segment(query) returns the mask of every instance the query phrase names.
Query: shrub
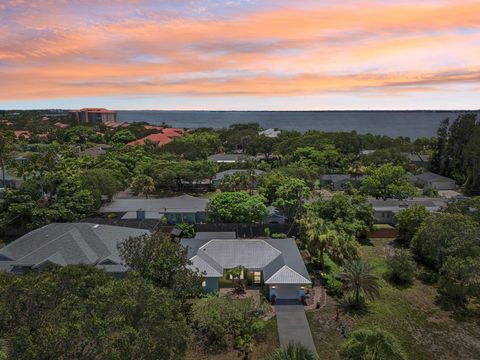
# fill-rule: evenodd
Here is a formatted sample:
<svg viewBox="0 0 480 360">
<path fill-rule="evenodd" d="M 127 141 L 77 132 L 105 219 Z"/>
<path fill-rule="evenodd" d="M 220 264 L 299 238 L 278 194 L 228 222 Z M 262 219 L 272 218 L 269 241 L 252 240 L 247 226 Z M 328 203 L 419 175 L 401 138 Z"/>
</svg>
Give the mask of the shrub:
<svg viewBox="0 0 480 360">
<path fill-rule="evenodd" d="M 288 236 L 286 234 L 282 233 L 274 233 L 270 236 L 274 239 L 284 239 Z"/>
<path fill-rule="evenodd" d="M 397 239 L 403 246 L 409 247 L 412 239 L 420 226 L 430 215 L 425 206 L 421 205 L 416 205 L 409 208 L 405 209 L 401 211 L 395 215 L 396 226 L 398 229 L 398 234 Z"/>
<path fill-rule="evenodd" d="M 187 238 L 191 238 L 195 237 L 195 229 L 193 224 L 184 223 L 180 223 L 175 225 L 176 228 L 182 231 L 182 233 L 183 237 Z"/>
<path fill-rule="evenodd" d="M 316 355 L 311 351 L 301 344 L 299 343 L 289 343 L 287 347 L 283 348 L 284 347 L 278 348 L 269 356 L 268 360 L 313 360 L 317 359 Z"/>
<path fill-rule="evenodd" d="M 447 259 L 440 270 L 439 277 L 439 294 L 445 299 L 459 305 L 464 305 L 472 298 L 480 299 L 480 287 L 478 284 L 478 275 L 480 272 L 480 258 L 471 256 L 467 257 L 452 256 Z"/>
<path fill-rule="evenodd" d="M 264 236 L 268 238 L 272 235 L 271 234 L 270 227 L 269 229 L 268 227 L 264 229 Z"/>
<path fill-rule="evenodd" d="M 415 275 L 416 271 L 416 265 L 409 251 L 405 249 L 396 249 L 394 253 L 391 256 L 387 257 L 388 276 L 390 280 L 398 284 L 411 284 Z"/>
<path fill-rule="evenodd" d="M 342 345 L 342 355 L 347 359 L 356 360 L 360 359 L 379 360 L 405 360 L 406 357 L 398 341 L 390 334 L 378 328 L 374 328 L 372 329 L 360 329 L 352 332 L 347 340 Z"/>
<path fill-rule="evenodd" d="M 328 255 L 325 258 L 325 267 L 324 280 L 327 293 L 331 296 L 341 296 L 342 292 L 341 293 L 342 282 L 336 276 L 341 272 L 341 268 L 332 261 Z"/>
</svg>

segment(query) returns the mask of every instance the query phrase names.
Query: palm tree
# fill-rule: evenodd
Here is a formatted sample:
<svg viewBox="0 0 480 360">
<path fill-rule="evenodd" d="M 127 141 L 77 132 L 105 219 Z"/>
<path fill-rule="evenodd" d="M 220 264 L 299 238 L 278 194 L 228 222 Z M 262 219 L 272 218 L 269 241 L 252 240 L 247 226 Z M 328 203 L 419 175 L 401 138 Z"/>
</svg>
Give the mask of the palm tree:
<svg viewBox="0 0 480 360">
<path fill-rule="evenodd" d="M 155 185 L 154 181 L 150 176 L 144 175 L 138 175 L 132 179 L 131 187 L 134 193 L 137 194 L 142 194 L 146 196 L 148 199 L 148 195 L 154 191 L 155 191 Z"/>
<path fill-rule="evenodd" d="M 373 268 L 367 263 L 361 260 L 357 260 L 345 265 L 343 273 L 339 274 L 339 278 L 343 281 L 342 290 L 348 292 L 353 292 L 354 296 L 354 303 L 356 306 L 360 305 L 362 295 L 371 300 L 372 300 L 379 296 L 379 289 L 378 278 L 371 274 Z"/>
<path fill-rule="evenodd" d="M 5 170 L 6 164 L 9 159 L 10 159 L 11 151 L 11 142 L 9 138 L 3 133 L 0 133 L 0 168 L 2 171 L 2 186 L 0 187 L 5 187 L 6 182 L 5 177 L 6 177 Z"/>
<path fill-rule="evenodd" d="M 283 348 L 277 348 L 271 355 L 268 359 L 271 360 L 316 360 L 317 356 L 311 351 L 299 343 L 290 343 L 287 347 Z"/>
<path fill-rule="evenodd" d="M 324 269 L 324 258 L 325 252 L 328 252 L 331 247 L 339 247 L 337 246 L 339 239 L 339 234 L 332 224 L 317 216 L 314 212 L 310 211 L 303 217 L 299 220 L 299 224 L 303 227 L 305 235 L 306 245 L 310 253 L 319 259 L 320 267 Z"/>
</svg>

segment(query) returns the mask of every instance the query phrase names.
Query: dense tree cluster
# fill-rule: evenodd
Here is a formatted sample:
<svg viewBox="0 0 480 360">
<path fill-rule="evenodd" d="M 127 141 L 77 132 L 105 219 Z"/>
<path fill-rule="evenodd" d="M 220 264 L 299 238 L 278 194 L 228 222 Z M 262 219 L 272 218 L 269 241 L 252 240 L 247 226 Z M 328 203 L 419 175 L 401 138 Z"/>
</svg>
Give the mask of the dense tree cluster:
<svg viewBox="0 0 480 360">
<path fill-rule="evenodd" d="M 454 178 L 458 184 L 465 186 L 465 189 L 473 194 L 480 194 L 480 121 L 478 121 L 476 114 L 465 114 L 459 116 L 456 120 L 451 123 L 449 119 L 445 119 L 442 123 L 438 131 L 438 139 L 435 147 L 431 165 L 431 169 L 440 174 Z"/>
</svg>

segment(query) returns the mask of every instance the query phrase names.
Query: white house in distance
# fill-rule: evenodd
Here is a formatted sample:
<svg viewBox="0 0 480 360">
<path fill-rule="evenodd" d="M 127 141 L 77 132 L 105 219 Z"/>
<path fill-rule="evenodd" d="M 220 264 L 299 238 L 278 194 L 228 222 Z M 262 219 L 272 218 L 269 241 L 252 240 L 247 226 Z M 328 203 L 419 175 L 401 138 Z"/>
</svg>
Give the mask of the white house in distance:
<svg viewBox="0 0 480 360">
<path fill-rule="evenodd" d="M 430 172 L 426 172 L 421 174 L 413 176 L 410 180 L 411 184 L 417 185 L 421 187 L 429 187 L 433 189 L 440 190 L 456 190 L 456 185 L 455 180 L 447 177 Z"/>
<path fill-rule="evenodd" d="M 216 292 L 222 287 L 231 287 L 231 281 L 228 277 L 227 270 L 241 265 L 246 269 L 243 276 L 249 286 L 268 287 L 269 299 L 274 296 L 278 299 L 300 299 L 304 294 L 305 286 L 312 284 L 309 275 L 294 239 L 236 239 L 234 233 L 198 233 L 194 239 L 182 239 L 180 243 L 188 249 L 188 257 L 192 262 L 191 269 L 204 274 L 204 280 L 203 285 L 206 292 Z"/>
<path fill-rule="evenodd" d="M 264 136 L 272 138 L 276 138 L 277 137 L 281 134 L 281 130 L 276 129 L 272 128 L 270 128 L 259 132 L 260 137 L 261 136 Z"/>
</svg>

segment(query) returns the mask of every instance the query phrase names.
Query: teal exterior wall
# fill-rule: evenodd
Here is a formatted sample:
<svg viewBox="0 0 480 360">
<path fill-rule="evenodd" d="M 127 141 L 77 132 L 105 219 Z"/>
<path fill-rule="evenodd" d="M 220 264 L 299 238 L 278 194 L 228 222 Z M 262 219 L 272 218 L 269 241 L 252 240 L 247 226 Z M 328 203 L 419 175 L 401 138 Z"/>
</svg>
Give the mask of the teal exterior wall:
<svg viewBox="0 0 480 360">
<path fill-rule="evenodd" d="M 219 278 L 215 278 L 209 277 L 211 278 L 204 278 L 205 283 L 205 287 L 203 288 L 206 293 L 210 293 L 217 292 L 219 288 Z"/>
</svg>

